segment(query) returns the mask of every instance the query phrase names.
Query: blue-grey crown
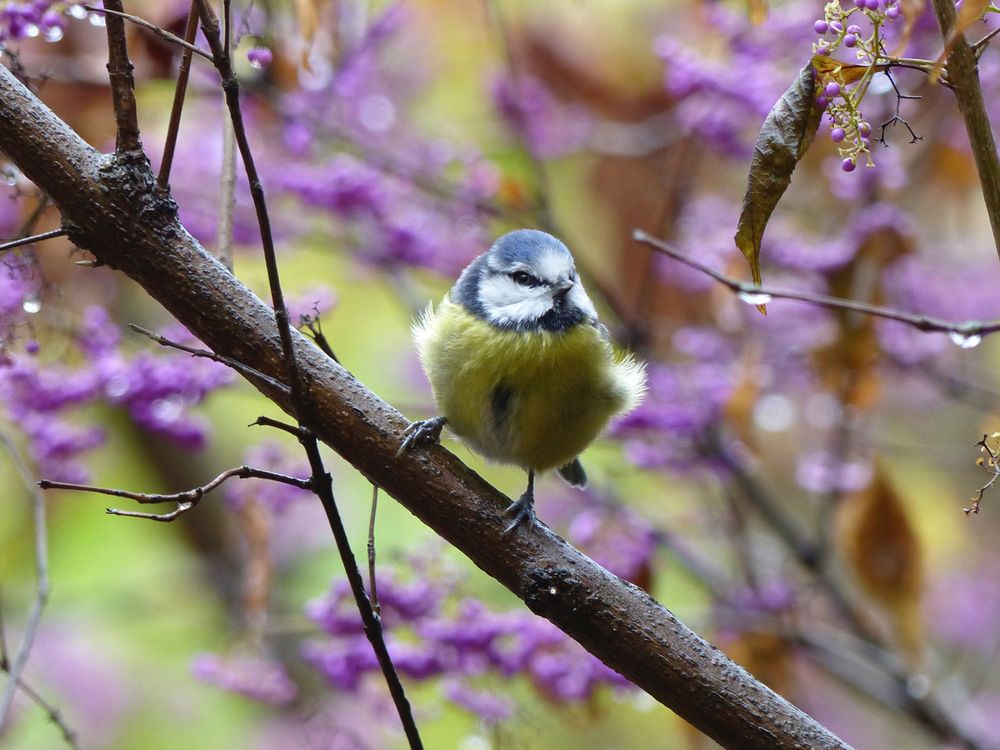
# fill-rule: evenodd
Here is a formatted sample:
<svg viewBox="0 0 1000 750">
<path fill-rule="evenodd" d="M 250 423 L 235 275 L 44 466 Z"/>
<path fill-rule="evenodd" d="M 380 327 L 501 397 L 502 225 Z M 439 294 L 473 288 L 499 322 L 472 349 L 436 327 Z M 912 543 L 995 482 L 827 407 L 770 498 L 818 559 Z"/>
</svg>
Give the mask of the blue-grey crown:
<svg viewBox="0 0 1000 750">
<path fill-rule="evenodd" d="M 555 236 L 539 230 L 525 229 L 519 229 L 507 233 L 498 238 L 490 249 L 487 254 L 494 256 L 497 266 L 509 266 L 517 262 L 527 262 L 544 250 L 551 252 L 555 250 L 571 258 L 571 253 L 565 244 Z"/>
</svg>

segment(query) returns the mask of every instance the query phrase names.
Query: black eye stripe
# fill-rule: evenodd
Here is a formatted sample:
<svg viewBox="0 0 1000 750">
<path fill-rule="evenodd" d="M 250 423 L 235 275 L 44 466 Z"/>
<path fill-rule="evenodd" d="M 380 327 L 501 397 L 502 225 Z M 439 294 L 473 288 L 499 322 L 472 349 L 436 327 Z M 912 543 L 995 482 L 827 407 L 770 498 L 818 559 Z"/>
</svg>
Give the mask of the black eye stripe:
<svg viewBox="0 0 1000 750">
<path fill-rule="evenodd" d="M 542 282 L 536 277 L 524 271 L 518 271 L 507 274 L 514 282 L 520 285 L 531 287 L 541 286 Z"/>
</svg>

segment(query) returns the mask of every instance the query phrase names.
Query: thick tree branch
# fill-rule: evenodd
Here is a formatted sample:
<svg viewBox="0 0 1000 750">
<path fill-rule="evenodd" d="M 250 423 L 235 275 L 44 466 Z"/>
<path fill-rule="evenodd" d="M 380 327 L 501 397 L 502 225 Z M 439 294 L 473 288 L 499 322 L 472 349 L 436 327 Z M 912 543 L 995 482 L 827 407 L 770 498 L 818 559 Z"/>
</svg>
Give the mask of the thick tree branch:
<svg viewBox="0 0 1000 750">
<path fill-rule="evenodd" d="M 975 50 L 968 44 L 963 33 L 958 33 L 947 59 L 948 82 L 954 93 L 965 124 L 978 173 L 998 255 L 1000 255 L 1000 164 L 978 76 L 978 58 Z M 957 19 L 956 7 L 953 0 L 932 0 L 932 5 L 944 38 L 949 40 Z"/>
<path fill-rule="evenodd" d="M 298 332 L 293 332 L 296 358 L 313 427 L 320 438 L 498 581 L 608 664 L 724 746 L 744 748 L 843 748 L 848 746 L 700 638 L 642 590 L 610 574 L 541 525 L 502 538 L 505 521 L 500 512 L 510 501 L 444 449 L 435 447 L 395 457 L 406 420 Z M 93 150 L 4 69 L 0 67 L 0 148 L 62 209 L 64 226 L 73 242 L 92 251 L 102 263 L 127 273 L 212 349 L 281 381 L 286 374 L 274 312 L 209 255 L 178 223 L 174 203 L 155 190 L 155 179 L 142 160 L 126 166 Z M 289 412 L 289 394 L 257 383 L 263 393 Z"/>
</svg>

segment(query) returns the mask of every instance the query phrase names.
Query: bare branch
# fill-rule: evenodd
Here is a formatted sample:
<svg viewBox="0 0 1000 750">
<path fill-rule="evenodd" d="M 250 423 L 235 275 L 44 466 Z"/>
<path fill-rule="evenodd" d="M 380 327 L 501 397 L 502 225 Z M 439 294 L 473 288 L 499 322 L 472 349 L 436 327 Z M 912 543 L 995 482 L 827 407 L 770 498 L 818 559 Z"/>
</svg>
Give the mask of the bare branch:
<svg viewBox="0 0 1000 750">
<path fill-rule="evenodd" d="M 166 191 L 169 184 L 169 178 L 176 146 L 183 106 L 186 94 L 193 54 L 190 49 L 185 48 L 182 54 L 169 121 L 157 183 L 159 190 Z M 198 12 L 194 0 L 192 0 L 192 5 L 189 11 L 185 32 L 184 42 L 193 43 L 197 33 L 198 25 Z"/>
<path fill-rule="evenodd" d="M 191 40 L 181 38 L 161 27 L 141 17 L 108 8 L 98 8 L 91 6 L 84 6 L 85 9 L 91 12 L 102 14 L 106 16 L 111 15 L 128 21 L 152 32 L 157 36 L 172 44 L 178 45 L 187 51 L 189 59 L 191 54 L 196 54 L 211 62 L 212 55 L 194 45 Z"/>
<path fill-rule="evenodd" d="M 984 336 L 1000 331 L 1000 320 L 954 322 L 846 299 L 789 290 L 760 286 L 735 279 L 693 259 L 666 243 L 640 230 L 635 230 L 633 236 L 635 240 L 651 247 L 659 252 L 709 276 L 754 305 L 764 304 L 774 299 L 798 300 L 822 307 L 846 310 L 900 322 L 925 332 L 937 332 L 950 334 L 961 346 L 973 346 Z"/>
<path fill-rule="evenodd" d="M 967 42 L 963 33 L 958 33 L 955 38 L 947 58 L 947 68 L 949 84 L 955 95 L 968 135 L 980 181 L 997 252 L 1000 256 L 1000 162 L 978 75 L 978 54 Z M 932 0 L 932 6 L 944 39 L 950 41 L 957 18 L 956 6 L 952 0 Z"/>
<path fill-rule="evenodd" d="M 137 109 L 134 93 L 133 67 L 128 55 L 124 22 L 121 16 L 123 10 L 121 0 L 105 0 L 106 27 L 109 49 L 109 60 L 107 66 L 112 95 L 117 128 L 116 153 L 140 151 L 142 147 L 137 116 Z"/>
<path fill-rule="evenodd" d="M 41 241 L 66 235 L 66 231 L 62 228 L 46 232 L 13 240 L 0 245 L 0 251 L 10 250 L 22 246 L 35 243 Z"/>
<path fill-rule="evenodd" d="M 149 338 L 160 345 L 180 350 L 190 354 L 195 357 L 206 358 L 227 366 L 239 373 L 249 380 L 258 379 L 265 382 L 273 388 L 288 391 L 287 387 L 283 384 L 255 369 L 235 360 L 208 350 L 194 348 L 173 341 L 135 324 L 128 324 L 131 329 Z"/>
<path fill-rule="evenodd" d="M 181 492 L 168 494 L 140 493 L 117 489 L 45 480 L 38 481 L 38 485 L 42 490 L 57 489 L 88 492 L 129 499 L 141 504 L 177 503 L 178 508 L 171 512 L 163 514 L 141 513 L 110 508 L 106 509 L 107 514 L 140 518 L 165 522 L 171 522 L 195 508 L 203 497 L 231 478 L 256 478 L 279 482 L 303 489 L 312 490 L 311 481 L 246 466 L 240 466 L 223 472 L 205 485 Z"/>
</svg>

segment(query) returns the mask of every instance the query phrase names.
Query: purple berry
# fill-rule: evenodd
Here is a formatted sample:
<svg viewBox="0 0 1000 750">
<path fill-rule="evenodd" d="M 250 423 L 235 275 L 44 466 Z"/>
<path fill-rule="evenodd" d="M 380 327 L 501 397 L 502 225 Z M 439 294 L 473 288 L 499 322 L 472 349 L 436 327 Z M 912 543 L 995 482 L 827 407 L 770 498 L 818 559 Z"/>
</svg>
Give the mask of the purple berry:
<svg viewBox="0 0 1000 750">
<path fill-rule="evenodd" d="M 826 109 L 828 102 L 827 98 L 821 94 L 816 98 L 815 103 L 816 108 L 820 110 Z"/>
<path fill-rule="evenodd" d="M 253 68 L 264 68 L 270 65 L 273 60 L 273 53 L 268 47 L 254 47 L 247 52 L 247 58 Z"/>
<path fill-rule="evenodd" d="M 846 34 L 843 39 L 844 46 L 850 48 L 856 47 L 857 42 L 857 37 L 852 34 Z"/>
<path fill-rule="evenodd" d="M 841 91 L 840 85 L 836 82 L 831 82 L 826 85 L 825 90 L 825 96 L 829 99 L 833 99 L 840 95 Z"/>
<path fill-rule="evenodd" d="M 879 0 L 866 0 L 866 8 L 873 11 L 879 9 Z"/>
<path fill-rule="evenodd" d="M 846 136 L 846 131 L 840 127 L 836 127 L 831 130 L 830 136 L 833 142 L 838 143 L 844 140 Z"/>
<path fill-rule="evenodd" d="M 40 347 L 40 343 L 36 340 L 28 340 L 25 345 L 25 350 L 28 354 L 33 356 L 38 354 Z"/>
<path fill-rule="evenodd" d="M 830 48 L 826 43 L 822 43 L 817 46 L 816 50 L 816 54 L 823 56 L 830 55 Z"/>
<path fill-rule="evenodd" d="M 899 7 L 895 5 L 890 5 L 886 10 L 886 17 L 890 19 L 894 19 L 898 17 L 900 13 Z"/>
<path fill-rule="evenodd" d="M 866 7 L 866 0 L 854 0 L 853 4 L 856 8 L 863 9 Z"/>
<path fill-rule="evenodd" d="M 863 120 L 858 126 L 858 130 L 859 134 L 863 137 L 868 137 L 871 132 L 871 124 Z"/>
<path fill-rule="evenodd" d="M 860 26 L 853 24 L 847 27 L 847 33 L 855 35 L 860 35 L 862 30 Z"/>
<path fill-rule="evenodd" d="M 855 170 L 856 166 L 854 159 L 848 158 L 843 160 L 841 164 L 841 169 L 845 172 L 851 172 Z"/>
<path fill-rule="evenodd" d="M 816 33 L 821 35 L 826 33 L 830 27 L 825 20 L 817 20 L 814 25 L 814 29 Z"/>
<path fill-rule="evenodd" d="M 830 28 L 835 32 L 839 34 L 843 29 L 842 24 L 838 21 L 834 21 L 829 24 Z"/>
</svg>

